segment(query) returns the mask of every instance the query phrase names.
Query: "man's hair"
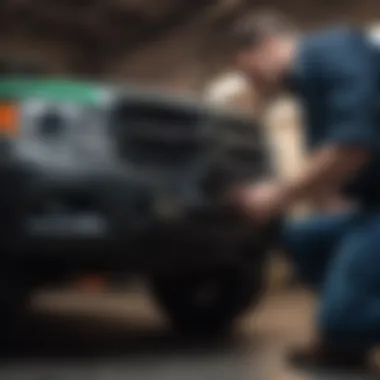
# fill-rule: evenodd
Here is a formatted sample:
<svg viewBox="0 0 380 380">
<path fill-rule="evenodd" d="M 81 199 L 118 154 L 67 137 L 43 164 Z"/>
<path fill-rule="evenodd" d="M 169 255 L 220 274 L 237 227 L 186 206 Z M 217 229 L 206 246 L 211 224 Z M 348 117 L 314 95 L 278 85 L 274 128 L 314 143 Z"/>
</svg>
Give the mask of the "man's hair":
<svg viewBox="0 0 380 380">
<path fill-rule="evenodd" d="M 232 27 L 231 33 L 232 45 L 235 51 L 243 50 L 259 44 L 264 38 L 275 35 L 287 34 L 294 33 L 295 28 L 291 21 L 285 16 L 278 13 L 266 11 L 267 12 L 259 12 L 247 15 L 236 21 Z"/>
</svg>

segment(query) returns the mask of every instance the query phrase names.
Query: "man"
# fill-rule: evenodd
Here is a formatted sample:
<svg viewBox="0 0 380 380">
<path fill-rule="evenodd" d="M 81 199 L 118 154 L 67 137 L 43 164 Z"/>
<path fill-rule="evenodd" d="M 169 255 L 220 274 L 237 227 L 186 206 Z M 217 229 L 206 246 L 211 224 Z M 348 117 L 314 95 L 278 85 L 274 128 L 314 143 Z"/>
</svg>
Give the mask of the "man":
<svg viewBox="0 0 380 380">
<path fill-rule="evenodd" d="M 297 201 L 315 197 L 329 191 L 351 197 L 359 205 L 356 209 L 342 213 L 324 213 L 307 221 L 285 226 L 282 237 L 285 250 L 293 260 L 301 278 L 318 292 L 321 300 L 317 318 L 318 339 L 308 347 L 292 354 L 292 358 L 300 364 L 361 365 L 365 363 L 369 349 L 380 342 L 380 124 L 378 102 L 380 98 L 380 52 L 361 31 L 344 26 L 321 31 L 299 38 L 287 21 L 276 15 L 251 16 L 238 23 L 234 29 L 234 42 L 237 66 L 252 82 L 260 93 L 270 99 L 284 89 L 290 90 L 297 96 L 303 108 L 305 119 L 304 123 L 306 142 L 309 154 L 303 169 L 293 179 L 283 183 L 266 183 L 255 185 L 248 185 L 233 192 L 233 196 L 239 207 L 258 223 L 266 223 Z"/>
</svg>

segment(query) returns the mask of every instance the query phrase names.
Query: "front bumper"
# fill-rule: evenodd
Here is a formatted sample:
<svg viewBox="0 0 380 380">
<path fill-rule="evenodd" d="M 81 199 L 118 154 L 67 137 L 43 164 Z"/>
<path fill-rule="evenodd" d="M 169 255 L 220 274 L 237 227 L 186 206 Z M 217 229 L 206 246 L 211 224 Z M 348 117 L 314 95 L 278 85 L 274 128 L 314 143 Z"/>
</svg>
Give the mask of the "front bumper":
<svg viewBox="0 0 380 380">
<path fill-rule="evenodd" d="M 248 238 L 256 238 L 254 228 L 230 211 L 225 206 L 205 197 L 172 197 L 153 184 L 147 181 L 137 180 L 117 171 L 107 170 L 88 171 L 73 174 L 37 169 L 24 162 L 13 162 L 0 168 L 0 180 L 3 184 L 1 188 L 2 195 L 0 203 L 1 242 L 2 252 L 19 257 L 39 258 L 43 257 L 56 258 L 62 257 L 81 260 L 92 260 L 121 259 L 141 264 L 161 258 L 170 260 L 187 255 L 201 260 L 214 255 L 216 246 L 220 246 L 217 256 L 221 258 L 221 248 Z M 192 249 L 184 248 L 193 245 Z"/>
</svg>

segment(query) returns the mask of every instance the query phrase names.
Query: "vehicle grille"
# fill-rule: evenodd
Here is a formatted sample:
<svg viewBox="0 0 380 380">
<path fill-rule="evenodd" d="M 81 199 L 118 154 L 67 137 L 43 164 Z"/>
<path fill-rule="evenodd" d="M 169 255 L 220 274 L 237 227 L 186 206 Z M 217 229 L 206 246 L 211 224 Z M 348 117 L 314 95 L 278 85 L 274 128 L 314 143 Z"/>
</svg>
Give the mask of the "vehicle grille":
<svg viewBox="0 0 380 380">
<path fill-rule="evenodd" d="M 170 165 L 175 166 L 187 164 L 191 162 L 197 157 L 201 150 L 202 144 L 199 138 L 199 130 L 201 119 L 195 112 L 181 109 L 166 108 L 161 105 L 157 106 L 148 104 L 142 104 L 134 105 L 128 104 L 119 108 L 116 115 L 116 122 L 114 122 L 115 133 L 118 149 L 122 158 L 134 164 L 152 165 L 156 166 L 165 165 Z"/>
</svg>

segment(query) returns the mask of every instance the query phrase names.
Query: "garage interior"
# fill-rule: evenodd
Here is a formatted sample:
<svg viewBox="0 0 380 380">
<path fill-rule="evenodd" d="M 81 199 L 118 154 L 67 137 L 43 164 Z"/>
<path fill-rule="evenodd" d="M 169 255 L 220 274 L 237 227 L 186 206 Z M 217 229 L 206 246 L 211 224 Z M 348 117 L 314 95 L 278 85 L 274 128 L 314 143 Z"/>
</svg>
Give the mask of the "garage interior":
<svg viewBox="0 0 380 380">
<path fill-rule="evenodd" d="M 240 108 L 254 115 L 256 110 L 254 91 L 239 81 L 229 63 L 229 51 L 226 31 L 233 20 L 251 9 L 273 9 L 285 12 L 296 20 L 305 31 L 328 24 L 346 21 L 367 27 L 375 26 L 380 17 L 380 7 L 377 0 L 219 0 L 2 0 L 0 4 L 0 64 L 41 69 L 46 74 L 152 86 L 163 90 L 190 94 L 206 101 L 217 103 L 222 107 Z M 213 345 L 200 342 L 185 342 L 170 334 L 167 324 L 139 279 L 125 279 L 126 285 L 109 286 L 94 276 L 76 281 L 61 289 L 42 290 L 33 300 L 33 327 L 26 326 L 25 335 L 20 336 L 20 354 L 0 366 L 0 379 L 127 379 L 178 380 L 247 379 L 292 380 L 367 379 L 357 374 L 300 373 L 287 366 L 283 353 L 294 344 L 307 341 L 312 334 L 313 296 L 295 284 L 291 268 L 280 253 L 275 253 L 268 269 L 266 295 L 261 305 L 245 315 L 237 326 L 233 337 Z M 283 99 L 275 105 L 266 120 L 281 175 L 292 175 L 302 162 L 300 124 L 297 107 L 291 99 Z M 310 204 L 295 210 L 295 217 L 309 211 Z"/>
</svg>

